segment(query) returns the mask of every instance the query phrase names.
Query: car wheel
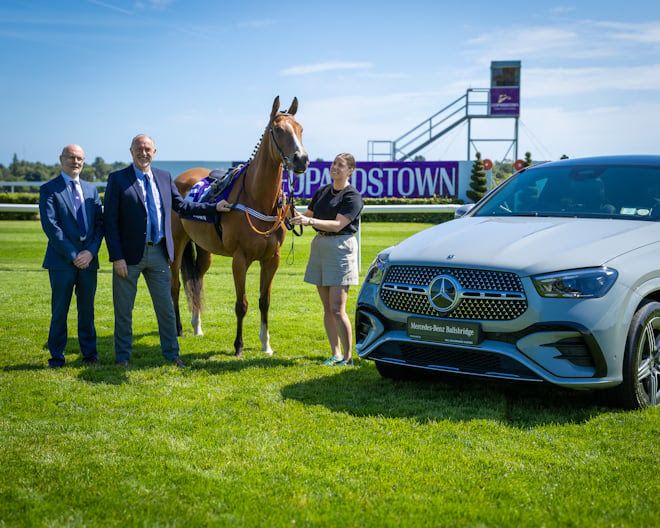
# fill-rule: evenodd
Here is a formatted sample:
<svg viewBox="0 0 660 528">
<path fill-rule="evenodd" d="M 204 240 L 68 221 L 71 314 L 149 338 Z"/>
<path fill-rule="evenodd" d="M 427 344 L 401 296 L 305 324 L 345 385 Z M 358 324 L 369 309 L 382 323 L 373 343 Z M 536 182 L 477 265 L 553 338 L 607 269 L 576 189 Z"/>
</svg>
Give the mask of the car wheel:
<svg viewBox="0 0 660 528">
<path fill-rule="evenodd" d="M 623 383 L 613 391 L 617 404 L 623 407 L 633 409 L 659 405 L 660 401 L 660 302 L 648 302 L 640 307 L 633 317 L 627 339 L 623 365 Z"/>
<path fill-rule="evenodd" d="M 375 362 L 377 370 L 382 377 L 395 380 L 411 380 L 416 378 L 415 369 L 399 365 L 384 362 L 376 360 Z"/>
</svg>

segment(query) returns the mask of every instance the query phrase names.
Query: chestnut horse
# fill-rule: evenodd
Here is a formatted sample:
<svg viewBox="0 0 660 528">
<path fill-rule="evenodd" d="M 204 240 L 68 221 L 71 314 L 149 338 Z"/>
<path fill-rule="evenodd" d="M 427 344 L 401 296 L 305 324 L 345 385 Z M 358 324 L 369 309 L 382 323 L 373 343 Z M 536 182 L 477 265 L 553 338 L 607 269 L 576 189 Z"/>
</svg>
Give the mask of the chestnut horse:
<svg viewBox="0 0 660 528">
<path fill-rule="evenodd" d="M 236 297 L 235 309 L 237 324 L 234 346 L 236 356 L 242 356 L 243 350 L 242 328 L 248 305 L 245 288 L 247 270 L 254 261 L 259 261 L 261 267 L 259 308 L 261 313 L 260 338 L 263 352 L 272 355 L 268 327 L 268 314 L 272 281 L 279 265 L 280 252 L 286 233 L 283 221 L 286 215 L 291 213 L 282 199 L 282 171 L 284 167 L 297 173 L 305 172 L 310 161 L 302 143 L 302 126 L 294 119 L 299 103 L 295 97 L 288 111 L 279 111 L 280 102 L 277 96 L 273 103 L 269 121 L 256 152 L 247 167 L 237 179 L 227 199 L 235 209 L 220 215 L 221 238 L 214 224 L 181 218 L 174 212 L 172 218 L 172 228 L 174 239 L 175 259 L 171 266 L 172 274 L 172 293 L 179 336 L 182 330 L 179 308 L 179 273 L 181 269 L 192 312 L 192 323 L 195 335 L 202 335 L 201 322 L 201 300 L 204 275 L 211 263 L 211 253 L 232 257 L 232 268 Z M 175 182 L 180 193 L 185 196 L 194 185 L 208 175 L 210 170 L 202 168 L 193 168 L 178 176 Z"/>
</svg>

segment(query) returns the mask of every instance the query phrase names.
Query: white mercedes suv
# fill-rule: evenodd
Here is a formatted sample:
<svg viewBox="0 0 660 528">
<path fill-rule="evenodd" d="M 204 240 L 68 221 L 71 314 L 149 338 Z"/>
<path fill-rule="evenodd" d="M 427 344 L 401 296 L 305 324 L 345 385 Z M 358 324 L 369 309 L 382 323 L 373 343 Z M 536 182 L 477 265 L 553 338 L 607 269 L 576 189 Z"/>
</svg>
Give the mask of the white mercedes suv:
<svg viewBox="0 0 660 528">
<path fill-rule="evenodd" d="M 462 217 L 427 229 L 380 253 L 369 268 L 358 298 L 356 314 L 356 348 L 360 357 L 374 360 L 382 377 L 405 378 L 418 368 L 479 377 L 549 383 L 577 389 L 605 389 L 618 405 L 628 408 L 655 406 L 660 402 L 660 156 L 620 156 L 577 159 L 548 163 L 522 170 L 490 193 Z"/>
</svg>

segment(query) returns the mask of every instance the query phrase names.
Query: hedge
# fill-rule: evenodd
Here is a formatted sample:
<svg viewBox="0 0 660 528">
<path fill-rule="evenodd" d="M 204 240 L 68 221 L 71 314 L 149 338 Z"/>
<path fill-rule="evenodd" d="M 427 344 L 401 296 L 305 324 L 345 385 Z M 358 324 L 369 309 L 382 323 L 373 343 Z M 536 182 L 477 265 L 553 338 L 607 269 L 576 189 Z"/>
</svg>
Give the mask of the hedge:
<svg viewBox="0 0 660 528">
<path fill-rule="evenodd" d="M 39 204 L 39 193 L 31 192 L 5 192 L 0 194 L 0 203 L 9 204 Z M 39 218 L 38 213 L 4 212 L 0 212 L 0 220 L 35 220 Z"/>
</svg>

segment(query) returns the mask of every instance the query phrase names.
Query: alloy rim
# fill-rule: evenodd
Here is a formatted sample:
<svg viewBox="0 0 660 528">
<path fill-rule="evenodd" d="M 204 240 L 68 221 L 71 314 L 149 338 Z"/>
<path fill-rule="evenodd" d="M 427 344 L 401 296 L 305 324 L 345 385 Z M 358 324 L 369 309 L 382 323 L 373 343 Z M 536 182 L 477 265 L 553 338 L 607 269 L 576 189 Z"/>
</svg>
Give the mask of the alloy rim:
<svg viewBox="0 0 660 528">
<path fill-rule="evenodd" d="M 647 398 L 650 406 L 655 406 L 659 404 L 660 400 L 660 316 L 655 316 L 648 321 L 645 325 L 639 343 L 639 351 L 638 384 Z"/>
</svg>

